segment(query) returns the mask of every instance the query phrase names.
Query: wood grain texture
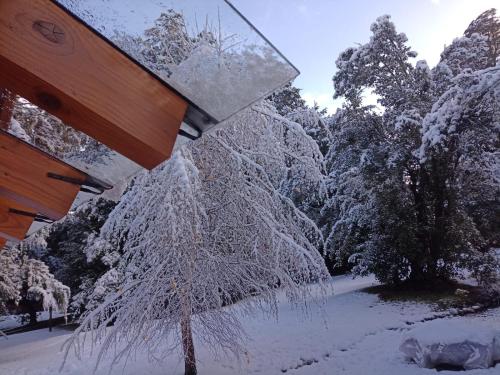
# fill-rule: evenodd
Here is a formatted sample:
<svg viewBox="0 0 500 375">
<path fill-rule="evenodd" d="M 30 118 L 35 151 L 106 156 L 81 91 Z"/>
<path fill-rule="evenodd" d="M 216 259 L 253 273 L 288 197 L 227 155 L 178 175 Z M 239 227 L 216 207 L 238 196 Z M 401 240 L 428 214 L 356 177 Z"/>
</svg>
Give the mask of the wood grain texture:
<svg viewBox="0 0 500 375">
<path fill-rule="evenodd" d="M 10 210 L 14 210 L 28 213 L 33 215 L 38 213 L 28 207 L 20 204 L 13 200 L 4 197 L 0 197 L 0 237 L 12 241 L 16 241 L 24 239 L 34 221 L 34 217 L 25 216 L 14 213 Z"/>
<path fill-rule="evenodd" d="M 25 216 L 10 212 L 10 207 L 2 205 L 0 205 L 0 237 L 10 241 L 20 241 L 24 239 L 26 234 L 29 230 L 33 222 L 33 218 L 31 217 Z"/>
<path fill-rule="evenodd" d="M 170 157 L 177 135 L 188 105 L 186 101 L 95 34 L 85 26 L 48 0 L 0 0 L 0 85 L 25 98 L 56 116 L 69 125 L 91 136 L 146 168 L 151 169 Z"/>
<path fill-rule="evenodd" d="M 51 173 L 81 180 L 85 180 L 88 175 L 48 155 L 28 144 L 3 131 L 0 131 L 0 197 L 12 201 L 29 208 L 34 212 L 42 214 L 54 220 L 58 220 L 66 215 L 80 189 L 80 186 L 49 178 L 46 174 Z"/>
</svg>

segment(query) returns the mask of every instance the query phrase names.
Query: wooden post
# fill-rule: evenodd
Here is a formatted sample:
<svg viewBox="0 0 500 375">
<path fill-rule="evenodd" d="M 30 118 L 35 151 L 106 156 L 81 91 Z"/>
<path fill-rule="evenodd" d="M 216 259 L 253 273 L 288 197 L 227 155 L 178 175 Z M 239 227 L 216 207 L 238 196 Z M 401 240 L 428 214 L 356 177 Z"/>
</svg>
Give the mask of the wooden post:
<svg viewBox="0 0 500 375">
<path fill-rule="evenodd" d="M 9 91 L 5 89 L 0 89 L 0 129 L 4 130 L 8 130 L 11 120 L 14 107 L 15 100 L 15 96 Z"/>
</svg>

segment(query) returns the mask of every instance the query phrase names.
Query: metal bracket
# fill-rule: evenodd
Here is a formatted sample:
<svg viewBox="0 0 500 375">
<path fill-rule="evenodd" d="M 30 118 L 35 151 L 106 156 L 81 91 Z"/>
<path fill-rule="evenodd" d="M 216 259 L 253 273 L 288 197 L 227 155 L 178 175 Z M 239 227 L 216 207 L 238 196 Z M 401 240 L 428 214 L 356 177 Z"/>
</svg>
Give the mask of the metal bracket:
<svg viewBox="0 0 500 375">
<path fill-rule="evenodd" d="M 182 129 L 179 129 L 178 135 L 182 136 L 191 140 L 195 140 L 199 139 L 202 135 L 201 131 L 200 133 L 199 131 L 197 135 L 193 135 L 189 133 Z"/>
<path fill-rule="evenodd" d="M 186 121 L 183 123 L 189 127 L 189 128 L 194 130 L 198 134 L 194 135 L 186 131 L 181 128 L 178 133 L 180 135 L 191 140 L 196 140 L 200 138 L 203 134 L 202 130 L 197 126 L 192 123 L 186 123 Z"/>
<path fill-rule="evenodd" d="M 80 186 L 80 191 L 96 195 L 101 195 L 104 191 L 109 190 L 113 188 L 113 186 L 108 184 L 93 177 L 89 176 L 84 180 L 79 179 L 66 176 L 59 175 L 51 172 L 47 173 L 47 177 L 68 183 Z"/>
<path fill-rule="evenodd" d="M 9 208 L 9 212 L 13 214 L 23 216 L 30 217 L 34 219 L 34 221 L 42 223 L 51 224 L 55 221 L 43 215 L 24 211 L 15 209 Z"/>
</svg>

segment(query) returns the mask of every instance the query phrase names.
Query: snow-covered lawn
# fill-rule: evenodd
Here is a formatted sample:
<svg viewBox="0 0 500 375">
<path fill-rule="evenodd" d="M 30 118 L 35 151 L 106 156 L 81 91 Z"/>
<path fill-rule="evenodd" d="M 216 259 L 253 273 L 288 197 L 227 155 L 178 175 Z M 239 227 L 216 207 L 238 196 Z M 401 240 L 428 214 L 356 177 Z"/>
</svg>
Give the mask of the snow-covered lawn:
<svg viewBox="0 0 500 375">
<path fill-rule="evenodd" d="M 240 364 L 230 359 L 214 360 L 207 349 L 197 344 L 197 353 L 200 375 L 259 374 L 304 374 L 395 375 L 418 375 L 437 374 L 434 370 L 421 369 L 405 361 L 398 349 L 404 334 L 409 328 L 431 323 L 410 324 L 436 315 L 431 305 L 405 302 L 383 302 L 375 295 L 358 291 L 363 288 L 374 284 L 374 280 L 370 278 L 352 280 L 346 277 L 337 277 L 332 280 L 335 292 L 330 294 L 323 309 L 313 304 L 310 307 L 310 314 L 305 316 L 283 301 L 278 321 L 265 319 L 260 316 L 245 320 L 244 325 L 252 340 L 248 345 L 248 354 Z M 63 357 L 59 349 L 69 335 L 67 331 L 57 329 L 50 333 L 46 330 L 10 336 L 8 340 L 0 339 L 0 375 L 11 375 L 56 374 Z M 183 366 L 176 357 L 167 358 L 161 363 L 149 363 L 143 354 L 138 353 L 135 359 L 126 364 L 119 364 L 111 374 L 137 375 L 183 374 Z M 92 373 L 94 356 L 80 361 L 72 357 L 61 374 L 83 375 Z M 451 318 L 451 320 L 463 320 L 491 325 L 491 327 L 500 327 L 500 308 L 477 315 Z M 500 374 L 500 365 L 493 369 L 468 371 L 472 375 L 487 375 Z M 97 373 L 106 375 L 109 368 L 103 367 Z"/>
</svg>

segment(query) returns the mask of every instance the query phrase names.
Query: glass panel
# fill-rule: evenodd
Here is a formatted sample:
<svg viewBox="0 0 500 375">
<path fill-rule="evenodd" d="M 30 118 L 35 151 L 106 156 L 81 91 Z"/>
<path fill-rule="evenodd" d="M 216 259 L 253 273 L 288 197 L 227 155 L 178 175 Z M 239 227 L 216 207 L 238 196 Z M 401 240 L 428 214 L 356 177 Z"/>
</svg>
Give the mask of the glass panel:
<svg viewBox="0 0 500 375">
<path fill-rule="evenodd" d="M 297 76 L 299 72 L 228 2 L 222 0 L 55 0 L 90 26 L 120 49 L 152 72 L 211 117 L 212 122 L 220 122 L 272 92 Z"/>
</svg>

